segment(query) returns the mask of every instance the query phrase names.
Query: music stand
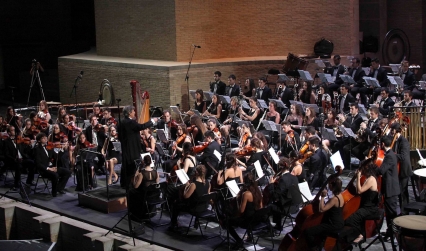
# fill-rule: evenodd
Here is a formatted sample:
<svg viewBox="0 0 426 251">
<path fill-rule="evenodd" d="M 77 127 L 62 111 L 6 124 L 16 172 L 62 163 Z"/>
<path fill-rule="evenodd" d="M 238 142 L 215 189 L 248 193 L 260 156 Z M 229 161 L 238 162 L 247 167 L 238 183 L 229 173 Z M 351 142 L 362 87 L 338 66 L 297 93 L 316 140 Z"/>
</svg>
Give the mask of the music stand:
<svg viewBox="0 0 426 251">
<path fill-rule="evenodd" d="M 393 70 L 391 71 L 395 74 L 398 74 L 400 70 L 401 64 L 389 64 L 389 67 Z"/>
<path fill-rule="evenodd" d="M 241 104 L 242 108 L 246 110 L 250 110 L 251 109 L 247 102 L 245 100 L 241 100 Z"/>
<path fill-rule="evenodd" d="M 418 90 L 425 90 L 426 88 L 426 81 L 419 81 L 417 87 Z"/>
<path fill-rule="evenodd" d="M 331 76 L 331 74 L 321 73 L 317 73 L 317 74 L 320 79 L 322 83 L 331 84 L 329 83 L 334 83 L 335 81 L 335 77 Z"/>
<path fill-rule="evenodd" d="M 350 138 L 356 138 L 356 136 L 352 130 L 350 129 L 352 128 L 347 128 L 343 126 L 341 126 L 339 127 L 341 131 L 345 137 L 350 137 L 349 140 L 349 147 L 350 145 L 349 152 L 349 170 L 352 170 L 351 151 L 352 153 L 352 139 Z"/>
<path fill-rule="evenodd" d="M 370 87 L 371 86 L 375 88 L 380 87 L 381 87 L 377 79 L 370 77 L 363 77 L 364 81 L 365 81 L 366 85 Z"/>
<path fill-rule="evenodd" d="M 215 94 L 211 92 L 203 91 L 204 96 L 207 101 L 211 101 L 212 100 L 212 96 Z"/>
<path fill-rule="evenodd" d="M 354 84 L 355 86 L 356 83 L 352 77 L 348 75 L 345 75 L 341 74 L 340 77 L 343 81 L 343 82 L 351 84 Z"/>
<path fill-rule="evenodd" d="M 171 113 L 172 112 L 173 112 L 178 115 L 179 115 L 180 121 L 178 122 L 183 123 L 183 120 L 182 115 L 179 109 L 179 107 L 175 106 L 170 106 Z"/>
<path fill-rule="evenodd" d="M 290 104 L 295 106 L 299 106 L 303 108 L 303 104 L 305 104 L 303 102 L 299 101 L 290 100 Z"/>
<path fill-rule="evenodd" d="M 88 148 L 80 149 L 77 156 L 81 157 L 80 158 L 81 171 L 81 175 L 82 181 L 81 179 L 82 184 L 81 185 L 83 194 L 84 193 L 86 193 L 86 187 L 84 183 L 84 176 L 87 172 L 85 169 L 84 164 L 84 160 L 91 159 L 93 160 L 97 155 L 102 155 L 102 153 L 97 152 L 96 147 L 94 148 Z M 85 158 L 83 158 L 83 154 L 85 154 Z"/>
<path fill-rule="evenodd" d="M 298 71 L 300 78 L 301 79 L 306 82 L 314 81 L 314 80 L 308 71 L 300 70 L 298 70 Z"/>
<path fill-rule="evenodd" d="M 320 127 L 322 139 L 325 140 L 329 140 L 330 142 L 333 141 L 338 141 L 335 135 L 335 133 L 333 129 L 330 129 L 323 127 L 321 129 Z"/>
<path fill-rule="evenodd" d="M 268 109 L 269 107 L 264 100 L 260 99 L 257 100 L 260 108 L 263 109 Z"/>
<path fill-rule="evenodd" d="M 286 107 L 286 105 L 279 99 L 269 99 L 269 103 L 271 101 L 275 101 L 277 103 L 277 107 L 280 108 L 284 109 L 288 109 L 288 107 Z"/>
<path fill-rule="evenodd" d="M 314 110 L 318 115 L 319 111 L 319 108 L 317 104 L 309 104 L 303 103 L 303 105 L 305 109 L 309 107 L 314 109 Z"/>
<path fill-rule="evenodd" d="M 167 142 L 168 140 L 164 131 L 164 129 L 157 129 L 157 136 L 161 142 Z"/>
<path fill-rule="evenodd" d="M 196 91 L 194 90 L 190 90 L 189 92 L 193 99 L 196 99 Z"/>
<path fill-rule="evenodd" d="M 273 142 L 274 134 L 274 132 L 278 132 L 277 129 L 276 125 L 274 121 L 262 120 L 262 123 L 265 129 L 266 130 L 270 132 L 271 136 L 270 144 L 274 143 Z"/>
<path fill-rule="evenodd" d="M 404 85 L 404 83 L 402 79 L 398 76 L 387 76 L 390 83 L 392 85 L 401 89 L 403 89 Z"/>
<path fill-rule="evenodd" d="M 219 99 L 222 103 L 223 104 L 227 105 L 226 106 L 230 105 L 231 101 L 230 97 L 225 95 L 218 95 Z"/>
<path fill-rule="evenodd" d="M 363 114 L 367 114 L 367 110 L 363 104 L 358 104 L 359 112 L 359 113 Z"/>
<path fill-rule="evenodd" d="M 281 83 L 285 82 L 290 81 L 290 78 L 287 77 L 286 74 L 278 74 L 278 78 L 277 82 Z"/>
</svg>

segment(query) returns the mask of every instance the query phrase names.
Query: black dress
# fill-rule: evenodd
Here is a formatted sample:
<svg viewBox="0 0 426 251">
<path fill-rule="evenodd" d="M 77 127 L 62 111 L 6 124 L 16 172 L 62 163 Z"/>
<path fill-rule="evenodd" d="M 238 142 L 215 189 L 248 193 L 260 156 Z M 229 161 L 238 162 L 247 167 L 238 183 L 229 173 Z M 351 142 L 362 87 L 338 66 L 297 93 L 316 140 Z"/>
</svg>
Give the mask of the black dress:
<svg viewBox="0 0 426 251">
<path fill-rule="evenodd" d="M 257 127 L 259 123 L 260 117 L 263 116 L 259 113 L 254 120 L 251 121 L 252 124 L 254 128 L 258 128 Z M 250 116 L 253 116 L 255 114 L 256 110 L 257 109 L 253 109 L 251 108 L 247 114 Z M 274 120 L 275 122 L 275 118 L 274 116 Z"/>
<path fill-rule="evenodd" d="M 207 108 L 206 107 L 206 101 L 201 101 L 201 102 L 198 106 L 197 101 L 195 101 L 194 104 L 194 109 L 198 111 L 199 113 L 203 113 L 203 109 Z"/>
<path fill-rule="evenodd" d="M 255 212 L 255 207 L 254 202 L 248 202 L 247 201 L 245 210 L 242 216 L 241 217 L 231 218 L 229 220 L 229 225 L 228 229 L 229 233 L 234 239 L 237 243 L 241 243 L 242 241 L 241 237 L 237 234 L 234 227 L 240 227 L 247 228 L 252 220 L 252 218 Z"/>
<path fill-rule="evenodd" d="M 117 164 L 121 164 L 122 160 L 122 156 L 120 151 L 116 151 L 114 146 L 113 142 L 119 142 L 118 139 L 112 138 L 110 138 L 107 150 L 108 152 L 107 159 L 109 160 L 113 158 L 116 158 L 117 160 Z"/>
<path fill-rule="evenodd" d="M 134 220 L 139 220 L 146 219 L 155 215 L 155 206 L 149 208 L 149 215 L 145 202 L 148 199 L 154 199 L 159 197 L 160 193 L 158 189 L 152 190 L 146 190 L 150 185 L 156 183 L 158 173 L 154 170 L 148 171 L 142 168 L 141 172 L 143 179 L 141 183 L 137 188 L 130 190 L 129 195 L 129 200 L 128 207 L 133 216 L 135 216 Z"/>
</svg>

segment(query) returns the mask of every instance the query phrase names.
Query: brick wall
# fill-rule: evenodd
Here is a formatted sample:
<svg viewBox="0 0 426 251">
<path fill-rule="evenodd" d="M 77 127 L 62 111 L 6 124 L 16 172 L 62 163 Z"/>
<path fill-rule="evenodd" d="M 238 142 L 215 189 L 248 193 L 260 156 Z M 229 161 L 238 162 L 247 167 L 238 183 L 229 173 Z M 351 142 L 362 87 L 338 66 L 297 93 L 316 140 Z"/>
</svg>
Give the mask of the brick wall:
<svg viewBox="0 0 426 251">
<path fill-rule="evenodd" d="M 314 44 L 322 37 L 332 40 L 335 46 L 334 53 L 353 55 L 358 53 L 358 45 L 352 41 L 358 41 L 358 0 L 334 0 L 326 1 L 308 0 L 304 1 L 292 0 L 284 1 L 280 0 L 264 1 L 251 0 L 243 1 L 214 0 L 208 1 L 197 0 L 163 1 L 129 1 L 96 0 L 95 7 L 97 46 L 98 54 L 101 55 L 179 61 L 187 61 L 190 57 L 191 44 L 198 44 L 203 47 L 196 52 L 195 59 L 227 58 L 261 56 L 287 55 L 288 51 L 297 54 L 312 54 Z"/>
</svg>

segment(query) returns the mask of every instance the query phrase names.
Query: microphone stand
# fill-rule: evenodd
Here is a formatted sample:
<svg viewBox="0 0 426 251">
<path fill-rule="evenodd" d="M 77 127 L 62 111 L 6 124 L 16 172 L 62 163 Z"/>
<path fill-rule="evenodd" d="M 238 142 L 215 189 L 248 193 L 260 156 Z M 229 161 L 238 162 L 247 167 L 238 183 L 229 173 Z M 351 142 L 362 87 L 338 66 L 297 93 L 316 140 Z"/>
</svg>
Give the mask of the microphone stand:
<svg viewBox="0 0 426 251">
<path fill-rule="evenodd" d="M 195 46 L 193 45 L 192 53 L 191 56 L 188 67 L 186 75 L 185 80 L 187 84 L 187 88 L 188 102 L 188 106 L 189 108 L 187 109 L 190 109 L 190 101 L 189 84 L 189 73 L 193 58 L 195 51 L 196 48 L 198 48 L 198 46 Z"/>
<path fill-rule="evenodd" d="M 78 126 L 78 119 L 80 118 L 79 113 L 78 103 L 77 98 L 77 89 L 78 85 L 80 82 L 82 78 L 80 74 L 75 80 L 75 82 L 72 90 L 70 94 L 70 96 L 71 98 L 74 92 L 75 98 L 75 107 L 77 111 L 77 112 L 76 115 L 77 113 L 76 122 Z"/>
</svg>

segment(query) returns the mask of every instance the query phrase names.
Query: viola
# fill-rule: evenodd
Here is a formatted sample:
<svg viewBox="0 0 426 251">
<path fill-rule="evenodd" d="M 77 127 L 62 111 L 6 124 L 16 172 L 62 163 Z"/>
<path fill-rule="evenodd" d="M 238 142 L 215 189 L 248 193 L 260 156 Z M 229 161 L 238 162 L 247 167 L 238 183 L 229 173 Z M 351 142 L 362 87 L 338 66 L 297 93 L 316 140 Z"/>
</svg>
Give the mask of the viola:
<svg viewBox="0 0 426 251">
<path fill-rule="evenodd" d="M 71 122 L 69 122 L 71 123 L 67 125 L 67 129 L 71 131 L 81 132 L 82 130 L 81 128 L 77 127 Z"/>
<path fill-rule="evenodd" d="M 234 154 L 238 157 L 246 156 L 254 154 L 256 151 L 257 150 L 253 147 L 249 146 L 246 146 L 241 149 L 235 152 Z"/>
<path fill-rule="evenodd" d="M 193 150 L 194 153 L 199 153 L 203 151 L 204 151 L 205 147 L 206 149 L 209 144 L 209 142 L 204 142 L 204 143 L 200 145 L 194 146 L 192 150 Z"/>
<path fill-rule="evenodd" d="M 41 128 L 41 130 L 43 130 L 47 129 L 48 125 L 48 122 L 44 119 L 40 118 L 36 118 L 34 121 L 34 125 Z"/>
<path fill-rule="evenodd" d="M 117 125 L 118 122 L 116 121 L 114 117 L 110 117 L 107 121 L 106 123 L 108 126 L 113 125 Z"/>
<path fill-rule="evenodd" d="M 62 148 L 62 146 L 66 143 L 54 142 L 48 142 L 46 146 L 46 149 L 49 150 L 53 150 L 55 148 Z"/>
<path fill-rule="evenodd" d="M 307 151 L 307 152 L 300 156 L 299 161 L 301 164 L 302 164 L 315 153 L 311 152 L 313 151 Z"/>
<path fill-rule="evenodd" d="M 16 143 L 19 144 L 23 143 L 24 144 L 29 144 L 27 145 L 31 144 L 31 139 L 26 137 L 25 138 L 21 136 L 17 136 L 16 139 Z"/>
<path fill-rule="evenodd" d="M 307 142 L 303 145 L 304 146 L 300 148 L 299 153 L 301 155 L 302 155 L 308 150 L 309 146 L 309 141 L 305 141 Z"/>
</svg>

